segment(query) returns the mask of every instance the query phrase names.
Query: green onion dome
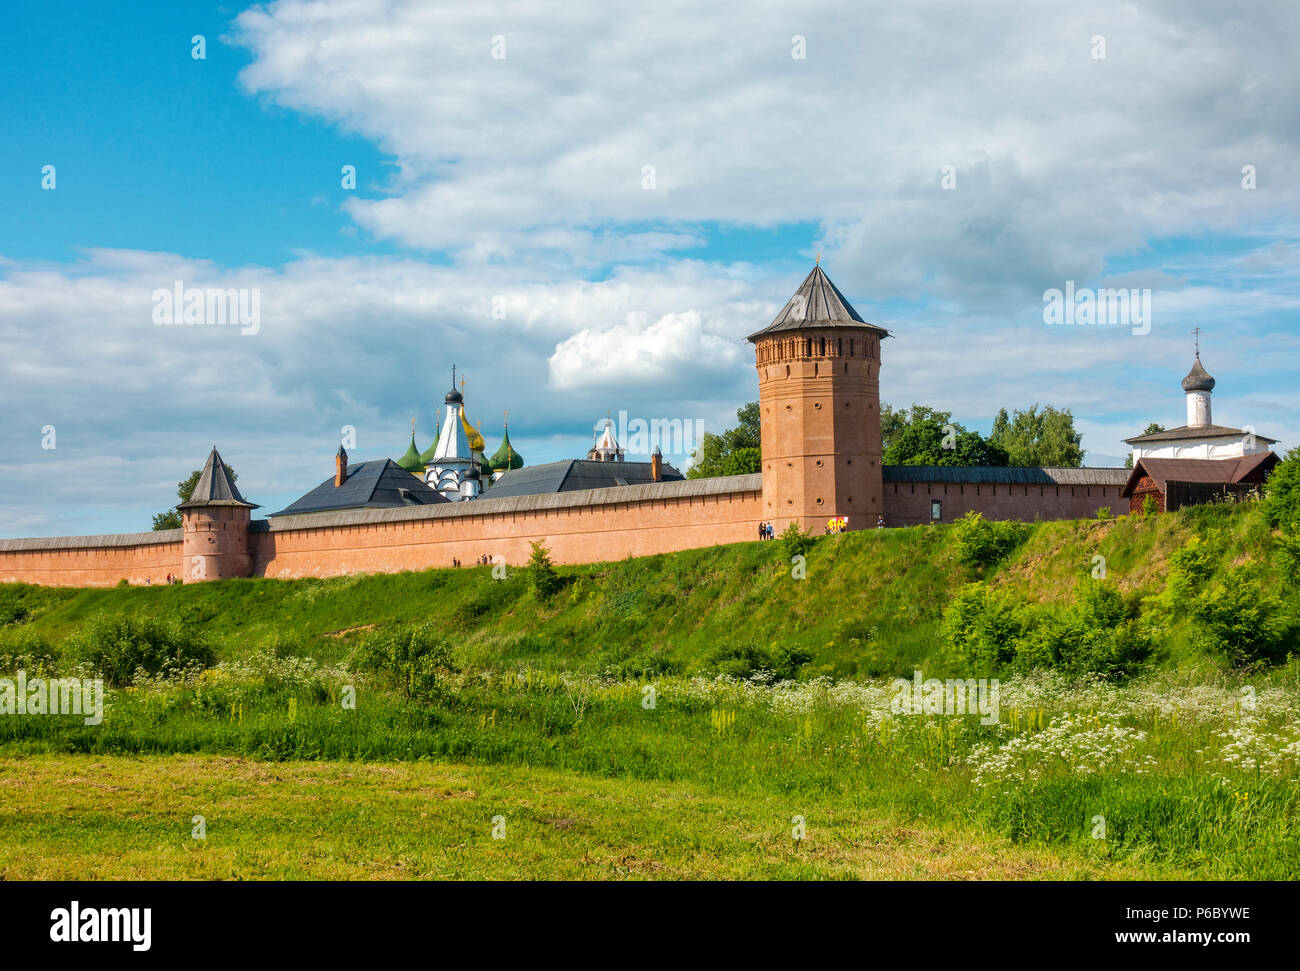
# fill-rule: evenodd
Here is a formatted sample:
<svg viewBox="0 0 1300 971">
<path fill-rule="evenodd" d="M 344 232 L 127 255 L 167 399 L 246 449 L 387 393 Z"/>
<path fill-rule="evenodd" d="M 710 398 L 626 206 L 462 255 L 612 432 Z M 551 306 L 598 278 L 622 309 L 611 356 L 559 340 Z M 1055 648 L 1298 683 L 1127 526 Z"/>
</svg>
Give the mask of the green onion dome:
<svg viewBox="0 0 1300 971">
<path fill-rule="evenodd" d="M 524 464 L 523 458 L 513 448 L 508 437 L 508 424 L 503 435 L 503 440 L 500 446 L 490 459 L 490 464 L 493 471 L 503 471 L 522 468 Z"/>
<path fill-rule="evenodd" d="M 431 445 L 419 457 L 421 464 L 421 472 L 427 466 L 433 463 L 434 458 L 438 443 L 440 439 L 440 433 L 437 433 Z"/>
<path fill-rule="evenodd" d="M 395 463 L 412 474 L 419 475 L 425 471 L 425 464 L 422 460 L 420 452 L 416 445 L 414 433 L 412 433 L 411 441 L 406 453 Z"/>
</svg>

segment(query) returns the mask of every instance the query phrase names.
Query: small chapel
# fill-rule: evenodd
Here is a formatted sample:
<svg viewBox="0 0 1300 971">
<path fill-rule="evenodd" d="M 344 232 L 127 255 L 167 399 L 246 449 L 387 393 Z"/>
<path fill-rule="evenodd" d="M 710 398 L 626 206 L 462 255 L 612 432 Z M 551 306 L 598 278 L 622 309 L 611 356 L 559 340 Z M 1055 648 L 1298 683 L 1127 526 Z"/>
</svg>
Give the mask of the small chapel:
<svg viewBox="0 0 1300 971">
<path fill-rule="evenodd" d="M 1120 496 L 1129 500 L 1130 513 L 1141 513 L 1153 503 L 1156 510 L 1162 512 L 1233 496 L 1239 497 L 1257 489 L 1280 460 L 1270 447 L 1278 441 L 1258 434 L 1253 428 L 1235 428 L 1213 424 L 1210 401 L 1216 382 L 1200 361 L 1199 340 L 1193 365 L 1181 383 L 1186 405 L 1186 424 L 1124 440 L 1133 448 L 1133 469 Z"/>
</svg>

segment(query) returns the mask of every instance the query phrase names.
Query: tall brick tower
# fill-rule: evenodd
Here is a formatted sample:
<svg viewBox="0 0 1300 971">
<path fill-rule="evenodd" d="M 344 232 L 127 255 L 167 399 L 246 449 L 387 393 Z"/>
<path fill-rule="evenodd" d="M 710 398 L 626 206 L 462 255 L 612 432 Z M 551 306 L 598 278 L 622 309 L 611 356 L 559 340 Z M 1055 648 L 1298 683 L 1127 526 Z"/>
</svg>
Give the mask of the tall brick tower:
<svg viewBox="0 0 1300 971">
<path fill-rule="evenodd" d="M 756 345 L 756 362 L 759 378 L 764 519 L 773 522 L 778 532 L 792 521 L 818 534 L 832 517 L 847 517 L 850 530 L 875 526 L 883 508 L 879 395 L 880 342 L 889 331 L 864 321 L 817 264 L 771 325 L 747 338 Z"/>
<path fill-rule="evenodd" d="M 190 499 L 179 506 L 183 521 L 182 562 L 180 574 L 186 583 L 250 576 L 252 571 L 250 539 L 251 510 L 257 506 L 244 500 L 214 446 L 205 464 Z"/>
</svg>

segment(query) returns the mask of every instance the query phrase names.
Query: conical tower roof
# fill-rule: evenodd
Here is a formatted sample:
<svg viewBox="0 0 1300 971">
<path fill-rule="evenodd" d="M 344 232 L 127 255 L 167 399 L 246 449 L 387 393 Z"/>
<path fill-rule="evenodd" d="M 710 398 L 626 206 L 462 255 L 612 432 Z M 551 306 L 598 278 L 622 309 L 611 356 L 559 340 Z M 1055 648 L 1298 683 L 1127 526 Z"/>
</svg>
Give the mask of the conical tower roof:
<svg viewBox="0 0 1300 971">
<path fill-rule="evenodd" d="M 875 330 L 887 336 L 888 331 L 865 321 L 823 271 L 818 263 L 769 326 L 747 338 L 752 342 L 764 336 L 806 329 L 844 328 Z"/>
<path fill-rule="evenodd" d="M 238 506 L 246 508 L 257 508 L 257 504 L 249 503 L 244 499 L 235 485 L 225 464 L 214 446 L 211 451 L 196 483 L 190 499 L 176 507 L 181 509 L 209 506 Z"/>
</svg>

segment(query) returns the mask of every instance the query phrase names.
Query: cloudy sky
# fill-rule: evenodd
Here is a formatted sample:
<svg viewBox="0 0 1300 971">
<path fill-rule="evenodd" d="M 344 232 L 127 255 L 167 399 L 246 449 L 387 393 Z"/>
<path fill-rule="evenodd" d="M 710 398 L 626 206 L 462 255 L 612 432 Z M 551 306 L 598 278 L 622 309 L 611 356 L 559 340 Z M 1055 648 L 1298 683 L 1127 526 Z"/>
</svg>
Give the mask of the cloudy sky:
<svg viewBox="0 0 1300 971">
<path fill-rule="evenodd" d="M 467 376 L 467 410 L 494 450 L 508 408 L 512 441 L 530 463 L 582 455 L 603 415 L 700 419 L 717 431 L 756 393 L 752 349 L 742 338 L 769 322 L 820 255 L 825 270 L 867 319 L 890 329 L 881 379 L 885 402 L 931 404 L 984 431 L 998 409 L 1048 403 L 1073 409 L 1092 465 L 1122 465 L 1125 439 L 1149 422 L 1184 423 L 1179 381 L 1192 362 L 1192 328 L 1202 327 L 1203 362 L 1217 379 L 1214 420 L 1300 443 L 1300 4 L 1190 0 L 1060 3 L 1041 0 L 660 4 L 294 0 L 246 8 L 158 1 L 111 5 L 52 1 L 12 8 L 0 44 L 6 91 L 0 115 L 0 536 L 142 531 L 214 443 L 237 470 L 246 496 L 273 512 L 329 475 L 343 426 L 356 428 L 356 459 L 400 456 L 414 415 L 419 446 L 427 447 L 454 362 Z M 1067 287 L 1150 289 L 1150 325 L 1048 326 L 1043 293 Z M 257 290 L 258 328 L 155 324 L 156 290 L 184 287 Z"/>
</svg>

